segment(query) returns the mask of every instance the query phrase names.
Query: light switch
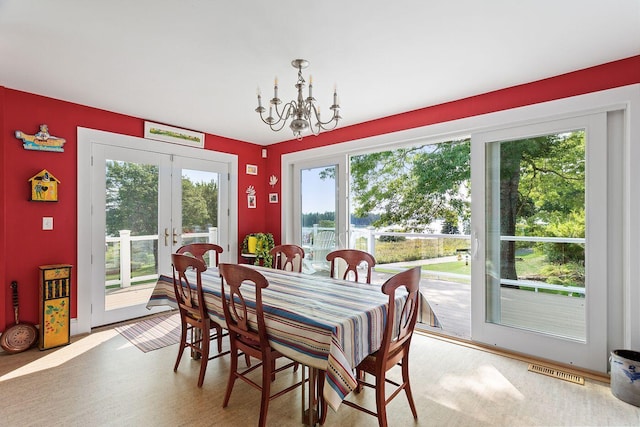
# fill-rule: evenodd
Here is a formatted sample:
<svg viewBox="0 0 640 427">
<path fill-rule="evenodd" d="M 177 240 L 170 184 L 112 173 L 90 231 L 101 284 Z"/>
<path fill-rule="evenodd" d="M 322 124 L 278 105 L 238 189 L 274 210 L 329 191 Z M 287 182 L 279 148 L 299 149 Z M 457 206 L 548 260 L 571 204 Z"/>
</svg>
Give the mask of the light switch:
<svg viewBox="0 0 640 427">
<path fill-rule="evenodd" d="M 42 229 L 45 230 L 53 230 L 53 217 L 43 217 L 42 220 Z"/>
</svg>

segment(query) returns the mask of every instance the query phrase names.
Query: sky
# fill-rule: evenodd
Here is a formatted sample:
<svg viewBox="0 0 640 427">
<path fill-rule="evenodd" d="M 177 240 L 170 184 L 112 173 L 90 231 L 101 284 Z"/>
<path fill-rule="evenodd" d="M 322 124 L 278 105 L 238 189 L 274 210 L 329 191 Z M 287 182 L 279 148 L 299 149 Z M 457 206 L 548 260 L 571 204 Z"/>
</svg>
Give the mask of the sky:
<svg viewBox="0 0 640 427">
<path fill-rule="evenodd" d="M 311 169 L 304 169 L 301 171 L 302 175 L 302 213 L 314 213 L 335 212 L 335 178 L 326 179 L 322 180 L 318 175 L 325 167 Z"/>
</svg>

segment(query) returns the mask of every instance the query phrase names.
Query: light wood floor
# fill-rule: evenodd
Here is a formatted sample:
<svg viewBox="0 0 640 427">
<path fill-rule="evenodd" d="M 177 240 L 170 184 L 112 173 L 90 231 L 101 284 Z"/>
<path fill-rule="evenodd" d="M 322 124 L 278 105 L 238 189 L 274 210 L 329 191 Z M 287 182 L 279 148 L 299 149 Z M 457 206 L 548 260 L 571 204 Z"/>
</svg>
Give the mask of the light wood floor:
<svg viewBox="0 0 640 427">
<path fill-rule="evenodd" d="M 227 357 L 210 361 L 203 388 L 195 387 L 200 363 L 185 356 L 176 374 L 172 370 L 177 350 L 176 345 L 144 354 L 112 329 L 107 328 L 73 339 L 72 345 L 40 352 L 37 348 L 13 356 L 0 352 L 0 426 L 251 426 L 257 424 L 259 393 L 244 383 L 237 383 L 227 409 L 221 408 L 227 378 L 229 361 Z M 611 393 L 608 384 L 587 379 L 584 386 L 526 371 L 528 363 L 426 336 L 415 334 L 412 346 L 411 366 L 412 384 L 420 418 L 414 424 L 404 395 L 399 395 L 389 406 L 391 426 L 547 426 L 551 425 L 612 426 L 640 426 L 640 409 L 617 399 Z M 269 411 L 268 426 L 300 426 L 301 394 L 298 390 L 272 402 Z M 342 405 L 337 412 L 330 411 L 326 426 L 376 426 L 376 419 Z M 278 376 L 276 387 L 295 380 L 295 374 L 288 371 Z M 366 390 L 357 398 L 372 403 L 373 390 Z"/>
</svg>

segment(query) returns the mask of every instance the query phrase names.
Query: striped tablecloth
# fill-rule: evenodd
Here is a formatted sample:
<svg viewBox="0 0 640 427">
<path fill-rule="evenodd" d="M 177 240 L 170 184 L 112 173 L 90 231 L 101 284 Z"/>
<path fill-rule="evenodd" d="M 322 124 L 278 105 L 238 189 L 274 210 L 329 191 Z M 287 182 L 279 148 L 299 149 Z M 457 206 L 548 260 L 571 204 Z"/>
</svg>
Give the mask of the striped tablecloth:
<svg viewBox="0 0 640 427">
<path fill-rule="evenodd" d="M 269 282 L 269 287 L 263 290 L 262 295 L 268 337 L 273 348 L 290 358 L 303 364 L 326 371 L 326 379 L 323 394 L 329 405 L 336 411 L 342 401 L 356 386 L 355 367 L 368 355 L 374 352 L 380 347 L 382 336 L 382 327 L 387 314 L 388 297 L 382 293 L 379 286 L 356 283 L 253 266 L 264 275 Z M 221 282 L 217 268 L 209 268 L 202 277 L 207 308 L 212 319 L 224 322 L 221 298 Z M 146 307 L 161 305 L 176 306 L 172 277 L 161 275 Z M 407 295 L 402 295 L 397 298 L 402 301 Z M 251 295 L 245 295 L 246 300 L 251 300 Z"/>
</svg>

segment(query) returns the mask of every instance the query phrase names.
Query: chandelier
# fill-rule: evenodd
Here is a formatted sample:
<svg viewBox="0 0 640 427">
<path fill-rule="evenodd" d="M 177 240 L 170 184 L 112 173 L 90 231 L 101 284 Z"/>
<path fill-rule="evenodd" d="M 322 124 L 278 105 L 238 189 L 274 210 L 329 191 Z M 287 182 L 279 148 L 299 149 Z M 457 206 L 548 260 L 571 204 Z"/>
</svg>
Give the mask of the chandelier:
<svg viewBox="0 0 640 427">
<path fill-rule="evenodd" d="M 294 68 L 298 69 L 298 79 L 295 85 L 297 89 L 297 100 L 293 100 L 279 107 L 283 103 L 278 96 L 278 81 L 276 77 L 274 85 L 274 96 L 269 102 L 269 114 L 267 118 L 263 116 L 266 110 L 262 105 L 261 95 L 259 89 L 257 94 L 258 106 L 255 111 L 259 113 L 262 121 L 274 131 L 280 131 L 284 127 L 288 120 L 292 119 L 289 126 L 297 140 L 302 140 L 302 132 L 309 128 L 313 134 L 317 136 L 321 130 L 331 130 L 337 127 L 338 121 L 342 118 L 339 113 L 339 107 L 336 90 L 334 87 L 333 104 L 330 108 L 333 117 L 323 123 L 317 102 L 313 95 L 313 82 L 311 76 L 309 80 L 308 97 L 304 98 L 303 91 L 306 83 L 302 75 L 302 69 L 309 67 L 309 61 L 302 59 L 295 59 L 291 63 Z M 275 119 L 273 114 L 275 109 Z"/>
</svg>

